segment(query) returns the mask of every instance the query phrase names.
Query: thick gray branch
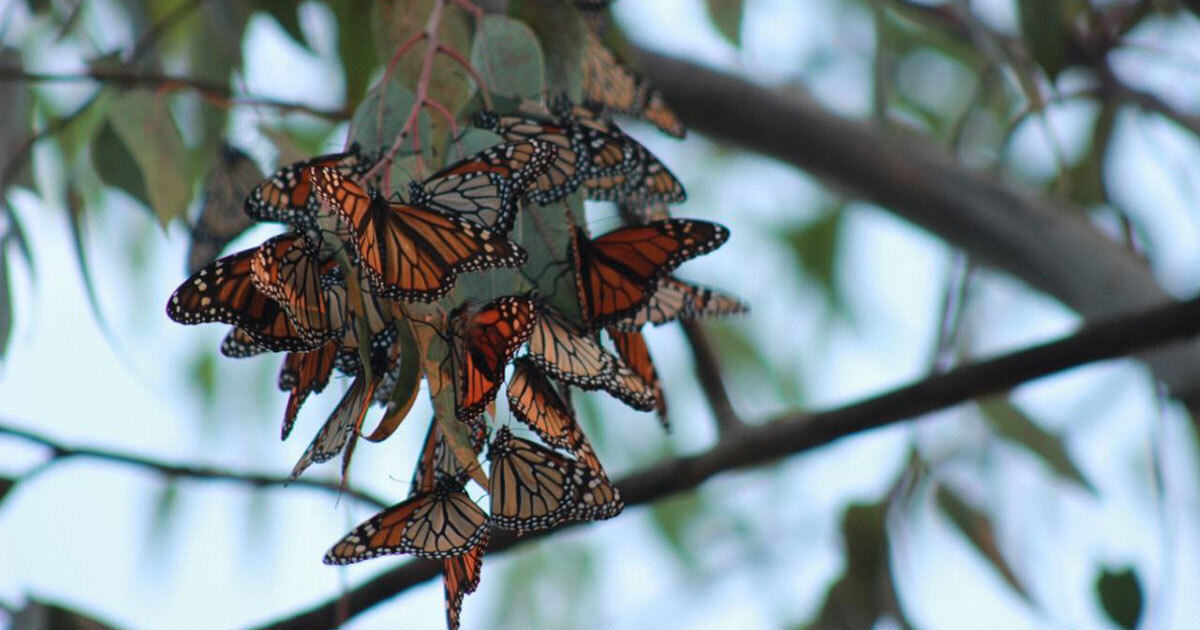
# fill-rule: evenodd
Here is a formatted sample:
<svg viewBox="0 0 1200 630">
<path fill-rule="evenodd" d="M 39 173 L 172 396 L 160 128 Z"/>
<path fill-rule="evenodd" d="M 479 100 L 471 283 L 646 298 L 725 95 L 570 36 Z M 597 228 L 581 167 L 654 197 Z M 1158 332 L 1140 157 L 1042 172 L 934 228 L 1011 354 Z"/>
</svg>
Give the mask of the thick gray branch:
<svg viewBox="0 0 1200 630">
<path fill-rule="evenodd" d="M 790 163 L 857 197 L 877 204 L 934 233 L 985 264 L 1004 271 L 1053 296 L 1088 319 L 1164 304 L 1170 299 L 1144 265 L 1085 221 L 1086 212 L 1014 183 L 971 170 L 931 143 L 890 133 L 871 124 L 849 119 L 793 92 L 785 93 L 689 62 L 645 52 L 640 57 L 641 66 L 690 128 L 714 138 Z M 1176 396 L 1194 408 L 1200 401 L 1200 344 L 1189 342 L 1146 354 L 1143 358 Z"/>
</svg>

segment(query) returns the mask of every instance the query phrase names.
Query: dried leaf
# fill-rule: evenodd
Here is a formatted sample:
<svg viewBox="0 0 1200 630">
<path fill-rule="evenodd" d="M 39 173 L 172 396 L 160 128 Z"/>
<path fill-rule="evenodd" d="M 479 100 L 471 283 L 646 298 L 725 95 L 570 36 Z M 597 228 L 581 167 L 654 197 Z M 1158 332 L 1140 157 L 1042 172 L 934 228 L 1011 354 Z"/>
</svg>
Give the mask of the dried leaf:
<svg viewBox="0 0 1200 630">
<path fill-rule="evenodd" d="M 936 498 L 939 507 L 966 538 L 991 564 L 1014 591 L 1027 601 L 1032 603 L 1030 596 L 999 550 L 991 522 L 987 515 L 974 509 L 959 495 L 945 485 L 940 485 L 937 490 Z"/>
</svg>

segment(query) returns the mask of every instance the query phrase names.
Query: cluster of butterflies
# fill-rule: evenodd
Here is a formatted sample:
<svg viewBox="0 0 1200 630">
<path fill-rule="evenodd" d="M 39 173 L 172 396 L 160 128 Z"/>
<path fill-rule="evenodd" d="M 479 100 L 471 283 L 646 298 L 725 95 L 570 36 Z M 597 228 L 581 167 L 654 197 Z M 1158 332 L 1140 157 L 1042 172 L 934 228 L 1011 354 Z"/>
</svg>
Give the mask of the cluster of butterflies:
<svg viewBox="0 0 1200 630">
<path fill-rule="evenodd" d="M 479 462 L 466 462 L 452 447 L 440 418 L 431 422 L 407 499 L 357 526 L 325 555 L 326 564 L 347 564 L 386 554 L 406 553 L 444 561 L 447 619 L 456 629 L 463 597 L 475 589 L 491 525 L 526 533 L 573 520 L 606 520 L 623 510 L 620 497 L 575 418 L 570 388 L 605 391 L 638 410 L 656 410 L 665 425 L 667 405 L 641 329 L 647 324 L 740 312 L 747 308 L 734 297 L 672 277 L 679 264 L 723 245 L 729 231 L 713 222 L 669 218 L 667 208 L 686 199 L 681 183 L 659 160 L 612 122 L 612 113 L 635 114 L 680 137 L 684 130 L 657 94 L 631 73 L 598 75 L 598 63 L 585 84 L 585 104 L 575 105 L 560 95 L 549 106 L 523 105 L 512 112 L 478 111 L 471 125 L 496 133 L 503 141 L 409 185 L 408 198 L 388 197 L 365 178 L 383 157 L 352 144 L 347 151 L 287 165 L 253 188 L 243 207 L 251 220 L 286 224 L 288 231 L 253 248 L 220 258 L 191 275 L 170 297 L 166 314 L 181 324 L 220 322 L 233 326 L 220 346 L 226 357 L 247 357 L 266 352 L 286 352 L 278 386 L 289 394 L 280 435 L 286 440 L 307 397 L 326 388 L 336 370 L 354 380 L 293 469 L 293 479 L 311 465 L 342 455 L 343 480 L 358 438 L 384 440 L 395 426 L 364 434 L 363 421 L 371 403 L 389 404 L 401 373 L 401 326 L 410 326 L 412 304 L 444 302 L 462 273 L 531 266 L 526 249 L 509 238 L 523 207 L 552 205 L 581 190 L 586 199 L 616 201 L 627 225 L 594 238 L 567 213 L 566 269 L 572 274 L 580 315 L 570 318 L 533 290 L 480 303 L 469 299 L 443 309 L 435 326 L 450 350 L 455 420 L 463 424 L 476 455 L 487 449 L 489 509 L 486 513 L 465 491 Z M 533 430 L 541 443 L 487 426 L 509 365 L 514 366 L 506 388 L 510 414 Z M 615 355 L 601 341 L 601 332 L 610 339 Z"/>
</svg>

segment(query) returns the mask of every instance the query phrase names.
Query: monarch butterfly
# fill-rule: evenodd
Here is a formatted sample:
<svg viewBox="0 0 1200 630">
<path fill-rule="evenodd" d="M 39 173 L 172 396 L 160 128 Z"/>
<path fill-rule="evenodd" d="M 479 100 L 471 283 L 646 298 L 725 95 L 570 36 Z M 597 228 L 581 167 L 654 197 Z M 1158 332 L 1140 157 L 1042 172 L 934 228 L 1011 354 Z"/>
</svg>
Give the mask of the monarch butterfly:
<svg viewBox="0 0 1200 630">
<path fill-rule="evenodd" d="M 316 229 L 319 201 L 311 194 L 313 187 L 311 168 L 331 168 L 352 179 L 359 179 L 373 167 L 375 160 L 364 156 L 358 143 L 352 143 L 347 151 L 319 156 L 280 168 L 268 179 L 253 189 L 245 201 L 244 210 L 247 215 L 258 221 L 287 223 L 296 231 L 304 233 Z"/>
<path fill-rule="evenodd" d="M 689 320 L 703 317 L 745 313 L 750 309 L 745 303 L 730 295 L 705 287 L 684 282 L 676 278 L 669 276 L 660 280 L 651 297 L 644 306 L 625 318 L 612 324 L 612 328 L 627 331 L 636 331 L 647 323 L 658 325 L 677 320 Z"/>
<path fill-rule="evenodd" d="M 537 305 L 534 299 L 526 296 L 505 296 L 476 309 L 464 305 L 450 315 L 457 369 L 459 373 L 456 414 L 463 422 L 471 422 L 494 400 L 502 382 L 505 368 L 519 347 L 529 339 L 537 318 Z"/>
<path fill-rule="evenodd" d="M 312 464 L 327 461 L 344 450 L 361 425 L 376 386 L 374 381 L 369 382 L 364 373 L 359 373 L 352 384 L 320 430 L 311 442 L 293 469 L 288 480 L 295 480 Z M 351 452 L 348 448 L 343 460 L 343 477 L 348 467 Z"/>
<path fill-rule="evenodd" d="M 671 136 L 682 138 L 686 136 L 686 129 L 675 113 L 667 106 L 660 93 L 651 86 L 644 76 L 621 63 L 594 32 L 587 31 L 584 46 L 582 71 L 585 102 L 593 103 L 606 111 L 635 116 L 646 120 Z"/>
<path fill-rule="evenodd" d="M 557 380 L 587 389 L 600 389 L 609 385 L 616 368 L 616 358 L 583 332 L 568 322 L 553 309 L 544 306 L 539 313 L 538 320 L 529 340 L 530 357 L 542 371 Z"/>
<path fill-rule="evenodd" d="M 553 451 L 537 444 L 513 436 L 507 427 L 501 426 L 487 452 L 491 465 L 489 476 L 490 514 L 495 525 L 523 533 L 551 527 L 564 520 L 570 512 L 573 492 L 570 462 Z"/>
<path fill-rule="evenodd" d="M 361 257 L 362 268 L 374 292 L 381 297 L 405 301 L 434 301 L 449 291 L 459 273 L 488 268 L 522 265 L 526 259 L 525 251 L 501 236 L 464 219 L 427 209 L 386 202 L 375 189 L 368 193 L 334 169 L 320 168 L 315 170 L 316 191 L 321 200 L 331 206 L 342 220 L 347 222 L 353 231 L 356 248 Z"/>
<path fill-rule="evenodd" d="M 666 400 L 662 385 L 653 363 L 643 334 L 639 331 L 623 331 L 609 327 L 607 331 L 609 336 L 613 341 L 618 355 L 623 361 L 649 388 L 654 401 L 653 405 L 664 428 L 668 428 Z"/>
<path fill-rule="evenodd" d="M 521 357 L 514 362 L 514 372 L 507 389 L 507 394 L 512 414 L 534 430 L 543 441 L 549 445 L 566 449 L 578 458 L 583 464 L 604 476 L 603 467 L 577 422 L 569 401 L 560 395 L 553 384 L 537 368 L 535 363 L 529 357 Z"/>
<path fill-rule="evenodd" d="M 682 184 L 671 171 L 644 147 L 639 144 L 636 148 L 637 153 L 631 164 L 629 172 L 616 175 L 609 175 L 586 178 L 582 184 L 590 199 L 644 203 L 658 202 L 674 204 L 686 201 L 686 193 Z"/>
<path fill-rule="evenodd" d="M 635 200 L 631 201 L 622 201 L 617 204 L 620 217 L 628 224 L 642 224 L 658 220 L 670 218 L 670 213 L 668 204 L 662 201 L 654 201 Z"/>
<path fill-rule="evenodd" d="M 449 630 L 456 630 L 460 627 L 459 623 L 462 604 L 466 594 L 474 592 L 479 584 L 483 557 L 490 537 L 490 529 L 485 528 L 484 533 L 479 542 L 465 553 L 449 557 L 443 560 L 444 570 L 443 577 L 447 622 Z"/>
<path fill-rule="evenodd" d="M 530 184 L 545 173 L 557 157 L 557 148 L 553 144 L 530 140 L 497 145 L 466 158 L 440 171 L 421 183 L 410 182 L 410 204 L 468 217 L 479 225 L 497 233 L 506 234 L 512 228 L 518 209 L 518 202 Z"/>
<path fill-rule="evenodd" d="M 438 477 L 432 490 L 420 493 L 372 517 L 355 528 L 331 548 L 324 558 L 325 564 L 349 564 L 387 554 L 410 553 L 419 557 L 441 559 L 466 553 L 481 542 L 487 534 L 488 517 L 464 491 L 465 474 L 457 476 L 443 475 Z"/>
<path fill-rule="evenodd" d="M 239 339 L 248 339 L 270 351 L 306 351 L 314 349 L 323 343 L 324 339 L 341 331 L 327 330 L 320 335 L 302 334 L 279 304 L 261 292 L 254 283 L 251 262 L 257 250 L 249 249 L 217 260 L 198 271 L 176 289 L 169 299 L 166 310 L 168 317 L 181 324 L 190 325 L 219 321 L 240 328 Z"/>
<path fill-rule="evenodd" d="M 245 358 L 257 355 L 269 351 L 254 341 L 254 338 L 244 331 L 236 327 L 232 327 L 223 340 L 220 346 L 220 351 L 222 355 L 232 358 Z"/>
<path fill-rule="evenodd" d="M 633 170 L 640 145 L 614 127 L 584 115 L 561 117 L 557 120 L 553 119 L 544 111 L 532 111 L 532 107 L 527 106 L 515 114 L 501 114 L 491 111 L 477 111 L 472 118 L 473 126 L 493 131 L 508 141 L 535 140 L 557 147 L 557 155 L 544 173 L 540 174 L 534 182 L 529 197 L 539 204 L 545 205 L 562 199 L 576 190 L 588 179 L 598 182 L 603 178 L 620 176 Z"/>
<path fill-rule="evenodd" d="M 659 280 L 686 260 L 716 249 L 728 239 L 728 229 L 718 224 L 696 220 L 668 219 L 637 226 L 621 228 L 589 240 L 578 226 L 572 225 L 572 244 L 571 253 L 577 272 L 576 281 L 585 321 L 593 325 L 601 325 L 621 320 L 641 309 L 652 296 Z"/>
<path fill-rule="evenodd" d="M 279 388 L 290 393 L 285 410 L 281 431 L 281 440 L 286 440 L 294 425 L 298 412 L 310 393 L 323 391 L 330 378 L 340 345 L 339 340 L 331 340 L 317 350 L 304 353 L 287 353 L 278 378 Z"/>
<path fill-rule="evenodd" d="M 345 289 L 337 279 L 335 261 L 331 256 L 322 262 L 319 258 L 317 246 L 304 237 L 294 233 L 287 233 L 272 238 L 261 244 L 251 261 L 254 282 L 260 291 L 281 305 L 303 337 L 320 342 L 342 331 L 347 310 Z"/>
<path fill-rule="evenodd" d="M 544 446 L 513 436 L 507 427 L 501 427 L 488 452 L 492 465 L 489 477 L 491 508 L 491 519 L 496 525 L 523 533 L 551 527 L 565 520 L 578 519 L 602 519 L 617 515 L 623 507 L 619 492 L 599 473 Z"/>
<path fill-rule="evenodd" d="M 209 172 L 204 184 L 204 203 L 192 228 L 188 256 L 188 273 L 194 273 L 206 264 L 214 260 L 229 242 L 253 225 L 253 221 L 241 211 L 243 201 L 263 176 L 262 172 L 254 161 L 243 152 L 223 143 L 218 150 L 217 161 Z"/>
</svg>

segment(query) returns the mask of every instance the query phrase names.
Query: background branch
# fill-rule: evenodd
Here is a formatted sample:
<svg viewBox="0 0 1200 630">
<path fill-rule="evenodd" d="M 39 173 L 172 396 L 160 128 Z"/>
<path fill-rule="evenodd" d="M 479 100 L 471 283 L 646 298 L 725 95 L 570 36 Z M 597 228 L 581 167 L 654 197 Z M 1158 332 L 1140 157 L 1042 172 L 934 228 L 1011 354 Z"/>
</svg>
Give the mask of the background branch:
<svg viewBox="0 0 1200 630">
<path fill-rule="evenodd" d="M 862 401 L 826 411 L 813 413 L 791 412 L 727 435 L 708 451 L 666 461 L 616 482 L 628 507 L 648 503 L 695 488 L 716 474 L 768 464 L 782 457 L 800 453 L 864 431 L 887 426 L 912 417 L 978 398 L 1006 391 L 1022 383 L 1094 361 L 1114 358 L 1200 333 L 1200 298 L 1177 303 L 1091 325 L 1066 338 L 978 363 L 968 364 Z M 371 579 L 346 594 L 291 617 L 262 626 L 262 630 L 301 630 L 332 627 L 338 619 L 342 621 L 440 574 L 441 564 L 415 559 Z M 488 552 L 493 554 L 574 526 L 567 525 L 518 538 L 508 530 L 494 530 Z"/>
<path fill-rule="evenodd" d="M 227 481 L 261 488 L 291 486 L 312 488 L 334 493 L 339 493 L 381 508 L 391 504 L 366 492 L 349 488 L 342 489 L 337 482 L 302 479 L 289 482 L 288 478 L 254 473 L 237 473 L 212 467 L 175 464 L 140 456 L 92 448 L 70 447 L 45 436 L 26 430 L 0 424 L 0 435 L 7 435 L 48 448 L 51 453 L 50 460 L 40 466 L 37 470 L 61 460 L 76 457 L 90 458 L 149 470 L 169 478 L 184 478 L 194 480 Z"/>
<path fill-rule="evenodd" d="M 851 196 L 874 202 L 969 252 L 974 260 L 1009 273 L 1055 298 L 1090 320 L 1163 304 L 1171 299 L 1144 264 L 1086 222 L 1084 210 L 995 176 L 972 171 L 938 147 L 909 136 L 900 136 L 870 124 L 849 119 L 792 92 L 784 93 L 686 61 L 642 51 L 639 64 L 690 128 L 720 140 L 787 162 L 809 172 Z M 1200 407 L 1200 344 L 1194 342 L 1157 350 L 1142 357 L 1172 392 L 1192 408 Z"/>
</svg>

